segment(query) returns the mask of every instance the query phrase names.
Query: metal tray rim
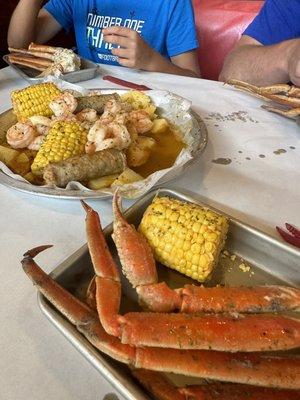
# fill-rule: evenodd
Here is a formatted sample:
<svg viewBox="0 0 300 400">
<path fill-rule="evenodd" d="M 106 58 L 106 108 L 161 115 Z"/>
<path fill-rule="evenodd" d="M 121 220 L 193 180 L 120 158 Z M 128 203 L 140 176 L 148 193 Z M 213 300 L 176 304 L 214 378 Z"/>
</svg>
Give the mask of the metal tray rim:
<svg viewBox="0 0 300 400">
<path fill-rule="evenodd" d="M 150 398 L 137 386 L 135 387 L 130 383 L 126 382 L 126 384 L 116 381 L 117 377 L 112 370 L 113 368 L 101 356 L 101 352 L 95 349 L 73 325 L 64 319 L 64 317 L 52 306 L 48 302 L 42 294 L 38 293 L 38 304 L 41 310 L 45 315 L 64 335 L 106 379 L 113 385 L 116 390 L 129 400 L 137 399 L 138 400 L 145 400 Z M 161 187 L 163 188 L 152 190 L 126 210 L 124 214 L 129 215 L 138 209 L 142 200 L 149 200 L 157 195 L 166 196 L 174 196 L 183 200 L 193 202 L 208 207 L 213 210 L 220 213 L 221 211 L 199 200 L 195 199 L 190 195 L 185 194 L 184 191 L 175 190 Z M 242 227 L 252 234 L 256 234 L 260 238 L 272 244 L 276 244 L 283 251 L 294 255 L 300 258 L 300 252 L 296 250 L 290 245 L 283 243 L 260 230 L 233 217 L 227 214 L 222 212 L 222 214 L 228 217 L 231 223 Z M 77 258 L 87 251 L 87 245 L 85 244 L 53 270 L 51 275 L 55 280 L 64 269 L 70 258 Z M 103 230 L 106 236 L 112 229 L 112 222 Z M 63 325 L 67 325 L 73 328 L 73 336 L 68 333 L 68 328 Z"/>
</svg>

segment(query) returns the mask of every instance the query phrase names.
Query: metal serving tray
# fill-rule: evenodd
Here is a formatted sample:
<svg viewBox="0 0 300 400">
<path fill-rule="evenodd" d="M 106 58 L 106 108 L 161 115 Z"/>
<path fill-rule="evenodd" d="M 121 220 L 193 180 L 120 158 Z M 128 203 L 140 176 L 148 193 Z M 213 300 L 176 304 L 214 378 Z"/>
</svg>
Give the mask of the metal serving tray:
<svg viewBox="0 0 300 400">
<path fill-rule="evenodd" d="M 295 286 L 300 286 L 300 276 L 299 272 L 300 260 L 300 251 L 269 236 L 229 216 L 230 221 L 228 238 L 225 244 L 230 256 L 221 256 L 219 264 L 214 275 L 207 285 L 214 286 L 221 283 L 229 285 L 284 284 Z M 39 306 L 48 319 L 52 322 L 85 358 L 128 400 L 145 400 L 149 398 L 145 392 L 133 378 L 128 367 L 102 354 L 94 347 L 45 299 L 43 295 L 39 294 L 38 299 Z M 93 270 L 86 244 L 67 259 L 53 271 L 52 275 L 54 279 L 78 297 L 83 299 L 89 282 L 93 275 Z M 193 202 L 202 205 L 207 205 L 198 199 L 173 190 L 159 189 L 148 193 L 145 197 L 138 200 L 125 214 L 127 219 L 133 224 L 138 225 L 144 212 L 155 196 L 169 196 L 181 200 Z M 163 266 L 159 266 L 159 280 L 165 280 L 171 287 L 179 287 L 192 281 L 182 275 Z M 122 285 L 124 297 L 122 301 L 122 312 L 133 309 L 137 309 L 136 294 L 126 280 L 122 276 Z M 200 380 L 183 377 L 179 375 L 170 375 L 171 379 L 178 384 L 196 383 Z M 110 250 L 116 260 L 116 252 L 111 238 L 112 224 L 105 229 L 105 233 Z M 240 267 L 242 262 L 251 267 L 249 271 L 243 272 Z M 230 255 L 235 253 L 236 257 Z"/>
<path fill-rule="evenodd" d="M 80 70 L 64 74 L 60 76 L 60 79 L 71 83 L 75 83 L 84 81 L 92 79 L 96 76 L 99 68 L 97 64 L 89 60 L 81 58 L 81 68 Z M 37 77 L 41 73 L 31 68 L 16 65 L 11 63 L 8 58 L 8 55 L 4 55 L 3 60 L 17 72 L 20 76 L 26 80 L 31 83 L 39 83 L 44 81 L 45 77 Z"/>
</svg>

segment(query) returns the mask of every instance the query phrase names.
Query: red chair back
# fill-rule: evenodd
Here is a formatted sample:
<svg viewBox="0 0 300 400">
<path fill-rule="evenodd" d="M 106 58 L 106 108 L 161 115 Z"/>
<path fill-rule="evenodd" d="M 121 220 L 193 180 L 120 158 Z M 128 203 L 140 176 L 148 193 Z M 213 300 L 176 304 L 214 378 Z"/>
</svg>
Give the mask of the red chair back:
<svg viewBox="0 0 300 400">
<path fill-rule="evenodd" d="M 263 4 L 264 0 L 193 0 L 198 37 L 200 41 L 200 48 L 198 52 L 199 61 L 202 77 L 206 79 L 217 80 L 222 68 L 224 60 L 227 55 L 239 39 L 246 28 L 258 13 Z"/>
</svg>

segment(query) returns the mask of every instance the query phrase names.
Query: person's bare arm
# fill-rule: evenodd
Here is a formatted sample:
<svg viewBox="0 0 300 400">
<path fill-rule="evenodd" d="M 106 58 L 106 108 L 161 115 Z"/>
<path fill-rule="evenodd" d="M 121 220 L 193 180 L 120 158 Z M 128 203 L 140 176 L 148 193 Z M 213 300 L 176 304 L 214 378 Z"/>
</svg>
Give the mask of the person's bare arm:
<svg viewBox="0 0 300 400">
<path fill-rule="evenodd" d="M 183 74 L 186 75 L 200 78 L 201 74 L 200 73 L 200 69 L 197 56 L 197 52 L 196 50 L 192 50 L 170 58 L 173 64 L 185 71 L 187 72 Z"/>
<path fill-rule="evenodd" d="M 120 64 L 127 67 L 140 69 L 148 71 L 160 72 L 195 77 L 200 77 L 199 67 L 197 61 L 196 51 L 190 51 L 171 58 L 171 61 L 164 57 L 149 46 L 138 33 L 128 28 L 114 26 L 103 30 L 104 36 L 104 40 L 109 43 L 117 45 L 122 47 L 112 49 L 112 54 L 117 56 Z"/>
<path fill-rule="evenodd" d="M 245 35 L 239 41 L 232 52 L 226 58 L 219 80 L 226 81 L 231 78 L 237 79 L 261 86 L 292 81 L 295 85 L 300 85 L 300 39 L 293 39 L 269 46 L 264 46 L 253 38 Z"/>
<path fill-rule="evenodd" d="M 54 18 L 45 10 L 41 8 L 43 1 L 41 0 L 20 0 L 12 16 L 9 27 L 8 34 L 8 44 L 10 47 L 21 48 L 27 47 L 32 41 L 40 43 L 44 43 L 51 39 L 62 28 Z"/>
</svg>

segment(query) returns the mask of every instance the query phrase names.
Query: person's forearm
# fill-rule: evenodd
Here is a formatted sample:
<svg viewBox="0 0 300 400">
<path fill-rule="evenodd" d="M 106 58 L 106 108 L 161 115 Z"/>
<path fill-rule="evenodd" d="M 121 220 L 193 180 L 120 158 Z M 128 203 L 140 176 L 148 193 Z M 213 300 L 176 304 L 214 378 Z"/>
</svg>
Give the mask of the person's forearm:
<svg viewBox="0 0 300 400">
<path fill-rule="evenodd" d="M 199 78 L 200 77 L 200 73 L 187 69 L 182 68 L 176 65 L 158 53 L 156 53 L 152 58 L 149 67 L 148 71 L 160 72 L 179 75 L 184 76 L 195 77 Z"/>
<path fill-rule="evenodd" d="M 36 36 L 35 31 L 36 23 L 39 12 L 43 2 L 43 0 L 20 0 L 12 16 L 9 27 L 8 34 L 8 44 L 10 47 L 14 47 L 18 48 L 27 47 L 31 41 L 34 41 Z"/>
<path fill-rule="evenodd" d="M 266 85 L 270 85 L 279 82 L 288 82 L 290 79 L 288 71 L 288 61 L 291 52 L 296 44 L 295 40 L 290 40 L 271 46 L 267 46 L 247 44 L 236 48 L 227 58 L 225 61 L 223 69 L 218 80 L 226 81 L 232 78 L 244 81 L 261 86 Z"/>
</svg>

